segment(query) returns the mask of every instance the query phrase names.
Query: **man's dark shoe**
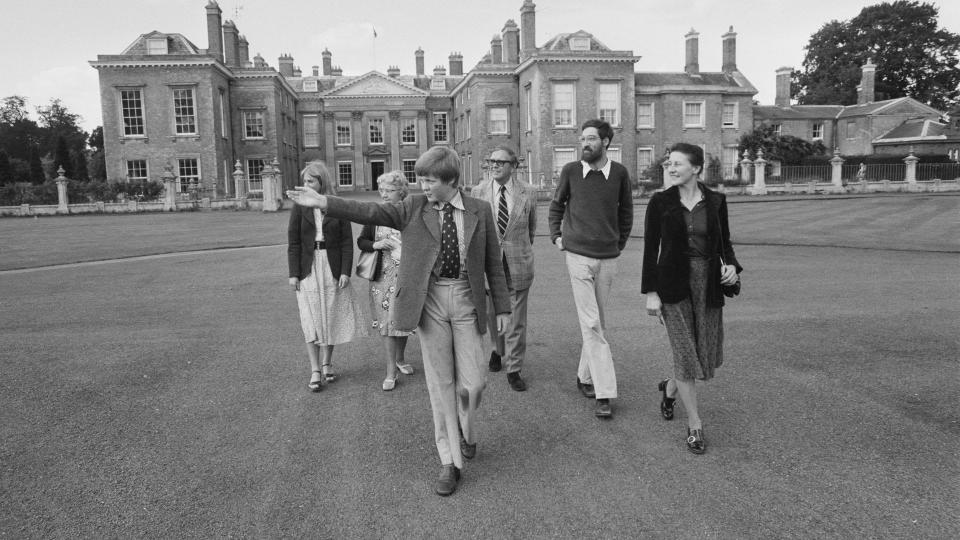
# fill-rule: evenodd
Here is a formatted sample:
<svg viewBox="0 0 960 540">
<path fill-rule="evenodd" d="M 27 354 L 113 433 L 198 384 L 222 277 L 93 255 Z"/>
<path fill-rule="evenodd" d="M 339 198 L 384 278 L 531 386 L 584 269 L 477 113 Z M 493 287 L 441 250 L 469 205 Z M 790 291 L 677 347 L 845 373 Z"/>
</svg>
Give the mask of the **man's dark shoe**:
<svg viewBox="0 0 960 540">
<path fill-rule="evenodd" d="M 591 399 L 595 398 L 595 393 L 593 385 L 589 383 L 583 383 L 578 377 L 577 382 L 577 386 L 578 388 L 584 396 Z"/>
<path fill-rule="evenodd" d="M 460 470 L 452 464 L 442 465 L 441 472 L 436 484 L 435 490 L 438 495 L 443 496 L 449 496 L 456 490 L 460 477 Z"/>
<path fill-rule="evenodd" d="M 612 418 L 612 410 L 608 399 L 597 399 L 597 403 L 595 411 L 595 415 L 599 418 Z"/>
<path fill-rule="evenodd" d="M 461 452 L 462 456 L 466 459 L 472 459 L 476 456 L 477 450 L 477 443 L 469 444 L 461 435 L 460 440 L 460 444 Z"/>
<path fill-rule="evenodd" d="M 507 378 L 510 385 L 513 390 L 518 391 L 525 391 L 527 388 L 525 381 L 521 378 L 519 370 L 518 372 L 512 372 L 507 374 Z"/>
<path fill-rule="evenodd" d="M 501 357 L 495 350 L 491 354 L 489 361 L 489 371 L 494 372 L 499 372 L 502 368 Z"/>
</svg>

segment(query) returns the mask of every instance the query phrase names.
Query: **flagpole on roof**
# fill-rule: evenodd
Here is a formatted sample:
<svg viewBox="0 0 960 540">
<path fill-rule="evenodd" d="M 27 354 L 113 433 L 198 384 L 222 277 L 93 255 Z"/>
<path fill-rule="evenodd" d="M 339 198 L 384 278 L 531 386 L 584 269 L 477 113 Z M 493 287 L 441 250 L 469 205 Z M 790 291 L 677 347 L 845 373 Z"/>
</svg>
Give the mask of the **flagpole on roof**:
<svg viewBox="0 0 960 540">
<path fill-rule="evenodd" d="M 373 65 L 372 70 L 377 70 L 376 47 L 376 39 L 378 36 L 376 29 L 371 25 L 373 37 L 372 38 Z"/>
</svg>

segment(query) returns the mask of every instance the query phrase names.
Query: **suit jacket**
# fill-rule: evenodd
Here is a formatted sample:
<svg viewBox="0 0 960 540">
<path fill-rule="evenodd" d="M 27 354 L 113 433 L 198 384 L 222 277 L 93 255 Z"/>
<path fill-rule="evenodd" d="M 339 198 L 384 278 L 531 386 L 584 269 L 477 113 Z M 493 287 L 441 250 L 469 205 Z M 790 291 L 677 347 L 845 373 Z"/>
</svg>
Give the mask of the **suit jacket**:
<svg viewBox="0 0 960 540">
<path fill-rule="evenodd" d="M 536 191 L 532 186 L 518 179 L 514 179 L 513 206 L 504 235 L 500 241 L 500 245 L 507 264 L 507 281 L 509 289 L 524 290 L 531 286 L 534 276 L 534 259 L 532 247 L 537 224 Z M 490 204 L 496 223 L 500 195 L 494 195 L 493 186 L 500 187 L 491 179 L 482 182 L 472 189 L 471 195 Z"/>
<path fill-rule="evenodd" d="M 303 280 L 311 271 L 314 259 L 314 244 L 316 236 L 316 226 L 313 209 L 294 204 L 290 214 L 288 229 L 288 266 L 289 276 Z M 352 231 L 350 222 L 324 215 L 322 225 L 328 260 L 334 280 L 343 275 L 352 276 L 353 260 Z"/>
<path fill-rule="evenodd" d="M 440 215 L 424 194 L 411 194 L 399 203 L 362 202 L 329 196 L 326 214 L 364 224 L 388 226 L 401 231 L 401 239 L 403 246 L 403 261 L 399 268 L 397 289 L 395 293 L 394 318 L 398 331 L 412 331 L 419 325 L 433 269 L 441 248 Z M 463 218 L 467 274 L 471 290 L 471 299 L 477 314 L 478 332 L 485 333 L 487 326 L 487 317 L 484 276 L 489 283 L 494 307 L 496 314 L 510 314 L 510 301 L 502 267 L 495 223 L 488 204 L 468 196 L 463 196 L 464 212 Z"/>
<path fill-rule="evenodd" d="M 664 303 L 676 303 L 689 296 L 689 261 L 686 251 L 688 247 L 688 234 L 678 187 L 674 186 L 653 196 L 648 204 L 645 221 L 641 292 L 656 291 Z M 724 298 L 720 284 L 720 253 L 725 264 L 735 266 L 739 274 L 742 268 L 736 258 L 730 238 L 725 195 L 711 190 L 701 183 L 697 183 L 704 196 L 707 214 L 707 249 L 709 264 L 707 291 L 707 304 L 712 307 L 724 306 Z"/>
</svg>

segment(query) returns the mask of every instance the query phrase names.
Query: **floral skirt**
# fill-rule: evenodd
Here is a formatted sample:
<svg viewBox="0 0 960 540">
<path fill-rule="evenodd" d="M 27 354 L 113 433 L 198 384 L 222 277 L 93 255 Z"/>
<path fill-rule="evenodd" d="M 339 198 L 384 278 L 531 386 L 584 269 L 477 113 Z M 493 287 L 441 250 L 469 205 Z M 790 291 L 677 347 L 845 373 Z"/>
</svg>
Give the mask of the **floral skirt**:
<svg viewBox="0 0 960 540">
<path fill-rule="evenodd" d="M 350 342 L 356 337 L 368 335 L 365 317 L 361 307 L 357 301 L 351 285 L 341 289 L 332 274 L 325 250 L 316 250 L 312 268 L 310 274 L 300 282 L 297 298 L 299 313 L 305 341 L 319 345 L 335 345 Z"/>
<path fill-rule="evenodd" d="M 715 369 L 723 363 L 723 331 L 722 308 L 708 307 L 706 301 L 707 278 L 709 269 L 708 258 L 690 258 L 690 295 L 678 303 L 662 305 L 662 312 L 665 325 L 673 353 L 675 377 L 679 379 L 692 379 L 707 380 L 713 378 Z"/>
<path fill-rule="evenodd" d="M 371 313 L 373 318 L 372 327 L 377 328 L 381 336 L 401 337 L 410 335 L 413 333 L 396 330 L 392 315 L 398 278 L 399 262 L 391 257 L 388 251 L 384 251 L 381 260 L 381 271 L 379 280 L 370 282 L 370 291 Z"/>
</svg>

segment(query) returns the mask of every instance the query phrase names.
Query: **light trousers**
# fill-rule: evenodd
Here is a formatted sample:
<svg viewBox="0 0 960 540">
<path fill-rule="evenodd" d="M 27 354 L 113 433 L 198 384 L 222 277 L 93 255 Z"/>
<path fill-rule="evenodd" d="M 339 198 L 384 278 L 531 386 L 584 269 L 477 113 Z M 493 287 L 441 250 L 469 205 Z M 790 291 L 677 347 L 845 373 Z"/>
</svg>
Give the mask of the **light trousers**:
<svg viewBox="0 0 960 540">
<path fill-rule="evenodd" d="M 496 317 L 492 315 L 488 319 L 488 331 L 495 350 L 501 357 L 507 374 L 521 371 L 526 350 L 527 316 L 527 311 L 529 292 L 529 288 L 522 290 L 510 290 L 511 314 L 507 327 L 503 335 L 498 335 L 496 325 Z M 495 314 L 492 300 L 488 295 L 488 313 Z"/>
<path fill-rule="evenodd" d="M 582 345 L 578 367 L 578 377 L 582 382 L 593 384 L 597 399 L 609 399 L 618 397 L 615 370 L 611 350 L 604 333 L 604 306 L 612 285 L 613 279 L 617 271 L 617 258 L 597 259 L 580 255 L 566 251 L 566 261 L 579 321 L 582 338 Z"/>
<path fill-rule="evenodd" d="M 459 441 L 460 428 L 467 442 L 476 444 L 476 413 L 486 381 L 483 340 L 478 328 L 477 312 L 471 299 L 471 289 L 467 280 L 440 280 L 429 285 L 418 329 L 421 345 L 425 378 L 432 409 L 436 444 L 441 464 L 451 464 L 463 469 L 463 461 Z"/>
</svg>

